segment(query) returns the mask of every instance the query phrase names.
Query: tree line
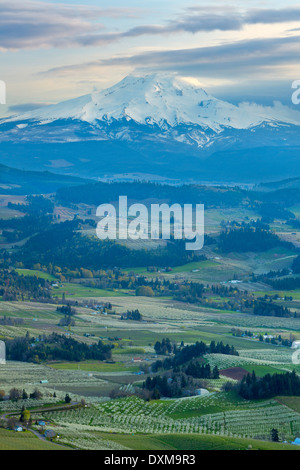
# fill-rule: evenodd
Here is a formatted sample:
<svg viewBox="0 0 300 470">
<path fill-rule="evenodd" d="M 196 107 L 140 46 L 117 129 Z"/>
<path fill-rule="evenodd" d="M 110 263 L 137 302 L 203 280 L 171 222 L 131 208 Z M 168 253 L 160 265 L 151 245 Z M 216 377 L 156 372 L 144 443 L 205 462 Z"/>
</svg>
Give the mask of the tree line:
<svg viewBox="0 0 300 470">
<path fill-rule="evenodd" d="M 238 356 L 239 354 L 237 350 L 232 346 L 228 344 L 224 345 L 222 341 L 217 343 L 212 340 L 209 346 L 202 342 L 197 342 L 192 345 L 188 345 L 184 346 L 183 344 L 179 347 L 173 348 L 173 356 L 167 357 L 163 361 L 161 360 L 156 361 L 152 366 L 153 371 L 156 371 L 160 369 L 164 369 L 167 370 L 177 368 L 190 361 L 197 358 L 202 357 L 206 354 L 218 354 L 233 355 Z"/>
<path fill-rule="evenodd" d="M 255 373 L 253 370 L 252 374 L 249 374 L 243 378 L 238 387 L 238 392 L 243 398 L 251 400 L 252 399 L 260 399 L 271 398 L 279 395 L 296 396 L 300 396 L 300 379 L 295 371 L 284 373 L 267 374 L 261 378 L 257 378 Z"/>
<path fill-rule="evenodd" d="M 31 337 L 28 332 L 25 337 L 18 337 L 6 340 L 6 356 L 7 360 L 38 363 L 45 361 L 57 360 L 78 362 L 88 360 L 98 360 L 103 361 L 111 358 L 111 351 L 113 346 L 107 345 L 100 341 L 91 345 L 77 341 L 73 338 L 53 333 L 48 336 Z"/>
</svg>

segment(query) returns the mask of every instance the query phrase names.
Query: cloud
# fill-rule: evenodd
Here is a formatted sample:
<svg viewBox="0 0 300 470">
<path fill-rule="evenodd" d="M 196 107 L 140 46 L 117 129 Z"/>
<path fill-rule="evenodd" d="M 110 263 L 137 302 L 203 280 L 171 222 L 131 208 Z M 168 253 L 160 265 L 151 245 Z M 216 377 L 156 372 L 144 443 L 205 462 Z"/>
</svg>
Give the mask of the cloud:
<svg viewBox="0 0 300 470">
<path fill-rule="evenodd" d="M 175 50 L 157 51 L 151 51 L 133 55 L 117 57 L 64 67 L 56 67 L 41 74 L 62 74 L 80 72 L 84 70 L 105 67 L 119 67 L 126 66 L 136 68 L 148 68 L 160 70 L 172 70 L 181 73 L 194 73 L 203 77 L 208 76 L 227 78 L 233 78 L 237 76 L 258 76 L 259 72 L 265 75 L 275 74 L 277 70 L 299 64 L 299 58 L 300 36 L 245 40 L 227 44 L 207 47 Z"/>
<path fill-rule="evenodd" d="M 268 119 L 284 120 L 285 122 L 289 122 L 296 125 L 300 125 L 300 111 L 293 109 L 289 106 L 287 106 L 278 101 L 274 101 L 272 106 L 266 106 L 260 105 L 255 103 L 243 102 L 238 105 L 240 110 L 241 110 L 246 114 L 256 114 Z"/>
<path fill-rule="evenodd" d="M 4 50 L 25 49 L 36 49 L 46 47 L 68 47 L 89 44 L 89 36 L 94 38 L 93 42 L 95 42 L 95 35 L 104 29 L 104 25 L 95 21 L 105 17 L 116 18 L 122 18 L 126 16 L 136 16 L 136 10 L 125 8 L 109 8 L 105 9 L 91 6 L 48 3 L 37 1 L 12 0 L 9 2 L 4 2 L 0 3 L 0 49 Z"/>
<path fill-rule="evenodd" d="M 195 33 L 199 32 L 226 31 L 237 31 L 243 29 L 244 26 L 254 24 L 267 24 L 282 23 L 300 21 L 300 8 L 270 9 L 252 9 L 242 13 L 236 9 L 224 6 L 220 6 L 217 12 L 215 8 L 201 7 L 191 7 L 185 10 L 185 13 L 175 20 L 168 21 L 165 25 L 141 26 L 131 29 L 119 35 L 119 37 L 137 36 L 147 34 L 168 34 L 182 32 Z"/>
<path fill-rule="evenodd" d="M 107 31 L 104 25 L 98 22 L 102 18 L 108 17 L 113 18 L 136 17 L 139 10 L 127 8 L 109 8 L 105 9 L 86 5 L 74 5 L 59 3 L 47 3 L 36 0 L 10 0 L 12 1 L 0 4 L 0 49 L 4 50 L 17 49 L 35 49 L 45 47 L 64 48 L 62 47 L 95 46 L 112 43 L 126 38 L 147 35 L 164 35 L 177 34 L 182 32 L 193 34 L 201 32 L 224 31 L 238 31 L 251 24 L 267 24 L 284 23 L 300 21 L 300 8 L 264 9 L 250 9 L 245 11 L 220 5 L 217 10 L 209 7 L 192 7 L 184 9 L 181 13 L 172 19 L 166 20 L 161 24 L 139 25 L 124 31 Z"/>
<path fill-rule="evenodd" d="M 253 9 L 242 13 L 236 9 L 224 6 L 220 8 L 217 14 L 215 10 L 205 7 L 197 7 L 186 9 L 178 18 L 165 22 L 165 24 L 146 25 L 142 25 L 130 29 L 124 32 L 95 35 L 89 38 L 89 44 L 101 44 L 108 43 L 120 40 L 124 38 L 141 36 L 146 35 L 168 35 L 182 32 L 194 34 L 201 32 L 226 31 L 238 31 L 243 29 L 246 25 L 257 24 L 267 24 L 284 23 L 300 21 L 300 8 L 272 9 L 262 9 L 264 10 Z"/>
<path fill-rule="evenodd" d="M 248 24 L 269 24 L 280 23 L 293 22 L 300 21 L 300 7 L 291 8 L 287 7 L 282 9 L 254 9 L 247 12 L 245 16 L 245 22 Z"/>
<path fill-rule="evenodd" d="M 43 107 L 47 106 L 49 104 L 45 103 L 25 103 L 23 104 L 19 104 L 10 106 L 8 109 L 8 111 L 15 113 L 22 113 Z"/>
<path fill-rule="evenodd" d="M 157 52 L 150 52 L 125 58 L 118 58 L 102 61 L 102 65 L 124 64 L 138 66 L 156 65 L 161 68 L 176 67 L 182 70 L 186 67 L 195 68 L 202 74 L 213 73 L 217 72 L 224 77 L 229 76 L 233 76 L 237 71 L 252 74 L 257 74 L 259 68 L 265 70 L 269 67 L 294 64 L 298 64 L 299 61 L 297 53 L 300 45 L 300 36 L 287 38 L 275 38 L 248 40 L 240 41 L 223 45 L 190 49 L 176 50 Z"/>
</svg>

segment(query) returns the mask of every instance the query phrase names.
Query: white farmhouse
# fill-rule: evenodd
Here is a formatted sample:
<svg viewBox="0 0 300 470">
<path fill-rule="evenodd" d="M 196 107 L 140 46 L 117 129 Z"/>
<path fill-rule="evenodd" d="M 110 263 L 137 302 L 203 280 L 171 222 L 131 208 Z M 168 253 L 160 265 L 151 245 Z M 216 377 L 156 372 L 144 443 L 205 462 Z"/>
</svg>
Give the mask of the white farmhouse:
<svg viewBox="0 0 300 470">
<path fill-rule="evenodd" d="M 300 341 L 298 340 L 293 342 L 291 347 L 292 349 L 296 349 L 300 348 Z"/>
<path fill-rule="evenodd" d="M 198 396 L 202 396 L 209 395 L 210 393 L 207 389 L 201 388 L 197 389 L 195 391 Z"/>
</svg>

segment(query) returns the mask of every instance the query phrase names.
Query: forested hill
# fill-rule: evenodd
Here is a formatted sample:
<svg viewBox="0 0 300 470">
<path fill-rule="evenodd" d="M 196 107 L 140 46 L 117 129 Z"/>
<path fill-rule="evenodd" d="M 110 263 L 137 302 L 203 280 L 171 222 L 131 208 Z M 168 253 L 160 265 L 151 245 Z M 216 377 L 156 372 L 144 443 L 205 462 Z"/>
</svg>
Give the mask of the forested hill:
<svg viewBox="0 0 300 470">
<path fill-rule="evenodd" d="M 152 200 L 164 201 L 169 203 L 190 204 L 204 204 L 206 208 L 213 207 L 236 207 L 241 205 L 250 207 L 256 210 L 261 216 L 293 218 L 292 214 L 287 209 L 296 203 L 300 202 L 300 190 L 293 188 L 281 189 L 269 192 L 253 190 L 248 190 L 238 187 L 228 187 L 220 186 L 216 187 L 200 185 L 183 185 L 179 186 L 146 182 L 115 182 L 111 183 L 97 182 L 98 183 L 87 184 L 76 186 L 71 186 L 59 188 L 57 192 L 57 198 L 60 203 L 67 204 L 76 204 L 83 203 L 95 205 L 99 205 L 103 203 L 118 201 L 120 195 L 127 196 L 129 200 L 141 201 L 148 200 Z"/>
<path fill-rule="evenodd" d="M 5 194 L 21 195 L 38 194 L 43 194 L 56 192 L 59 188 L 71 185 L 79 185 L 89 181 L 79 177 L 55 174 L 49 171 L 45 171 L 41 172 L 37 171 L 28 171 L 21 169 L 13 168 L 0 164 L 0 188 L 5 189 Z"/>
<path fill-rule="evenodd" d="M 145 200 L 149 199 L 154 200 L 167 201 L 170 203 L 178 203 L 182 204 L 187 203 L 192 204 L 201 203 L 207 206 L 233 207 L 239 205 L 247 195 L 246 191 L 237 187 L 231 188 L 227 187 L 211 187 L 199 185 L 186 185 L 178 186 L 145 182 L 120 182 L 108 183 L 99 182 L 95 183 L 78 186 L 61 188 L 57 191 L 57 196 L 58 200 L 64 203 L 83 203 L 97 205 L 102 203 L 118 201 L 119 196 L 124 195 L 133 200 Z"/>
</svg>

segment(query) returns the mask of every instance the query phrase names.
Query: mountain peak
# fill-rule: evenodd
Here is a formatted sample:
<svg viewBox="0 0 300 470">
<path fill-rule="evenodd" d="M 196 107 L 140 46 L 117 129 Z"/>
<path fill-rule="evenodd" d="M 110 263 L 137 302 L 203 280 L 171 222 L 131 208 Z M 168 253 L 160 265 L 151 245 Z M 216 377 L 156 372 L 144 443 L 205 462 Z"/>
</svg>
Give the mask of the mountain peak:
<svg viewBox="0 0 300 470">
<path fill-rule="evenodd" d="M 254 128 L 264 123 L 275 126 L 279 123 L 285 123 L 300 124 L 299 112 L 295 112 L 286 107 L 279 108 L 266 108 L 247 104 L 236 106 L 228 102 L 217 99 L 205 91 L 198 80 L 194 78 L 180 76 L 175 73 L 155 73 L 147 75 L 137 74 L 129 75 L 118 83 L 107 89 L 57 104 L 37 109 L 31 112 L 9 118 L 1 122 L 17 122 L 20 130 L 25 122 L 45 124 L 60 120 L 69 120 L 87 122 L 96 128 L 115 123 L 131 122 L 141 125 L 158 127 L 162 130 L 181 127 L 200 128 L 202 133 L 208 131 L 218 134 L 226 128 L 241 130 Z"/>
<path fill-rule="evenodd" d="M 118 89 L 121 87 L 139 87 L 140 89 L 164 93 L 177 90 L 186 91 L 190 89 L 197 89 L 206 96 L 209 96 L 202 88 L 200 82 L 196 78 L 181 76 L 173 72 L 157 72 L 155 73 L 145 75 L 136 73 L 128 75 L 118 83 L 109 89 L 110 90 Z"/>
<path fill-rule="evenodd" d="M 129 121 L 144 125 L 157 126 L 163 129 L 183 125 L 201 126 L 204 130 L 208 128 L 216 132 L 220 132 L 222 127 L 245 128 L 262 121 L 249 113 L 243 116 L 239 108 L 229 103 L 217 99 L 202 89 L 200 84 L 195 78 L 183 77 L 173 73 L 155 73 L 146 76 L 137 74 L 129 75 L 115 85 L 105 90 L 66 101 L 58 104 L 45 107 L 8 119 L 5 121 L 39 121 L 43 123 L 69 119 L 84 121 L 92 124 L 104 122 L 109 123 L 122 120 Z"/>
<path fill-rule="evenodd" d="M 97 109 L 97 113 L 92 117 L 95 119 L 112 121 L 121 119 L 132 120 L 140 124 L 155 125 L 162 127 L 168 126 L 174 127 L 180 124 L 199 124 L 199 120 L 197 114 L 199 111 L 198 107 L 201 103 L 216 100 L 205 92 L 199 85 L 192 84 L 187 78 L 178 76 L 170 73 L 158 73 L 144 76 L 140 75 L 130 75 L 126 77 L 120 82 L 108 89 L 92 95 L 92 99 Z"/>
</svg>

